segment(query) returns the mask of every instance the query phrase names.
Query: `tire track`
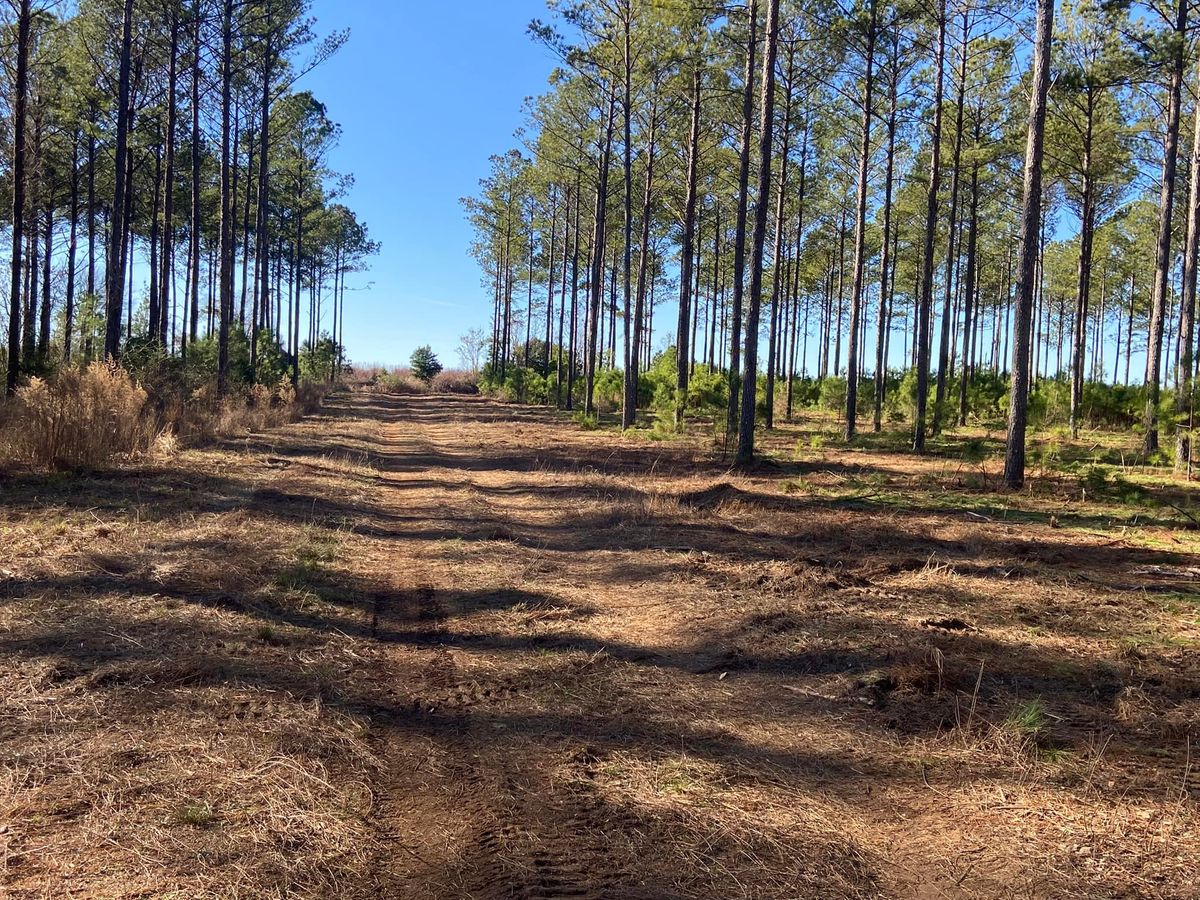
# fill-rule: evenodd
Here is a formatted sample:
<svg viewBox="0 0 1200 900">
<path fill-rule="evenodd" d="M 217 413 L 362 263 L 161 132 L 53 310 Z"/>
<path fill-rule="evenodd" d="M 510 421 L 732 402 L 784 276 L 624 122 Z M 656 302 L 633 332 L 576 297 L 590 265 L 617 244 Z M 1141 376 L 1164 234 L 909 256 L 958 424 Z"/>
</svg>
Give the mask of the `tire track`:
<svg viewBox="0 0 1200 900">
<path fill-rule="evenodd" d="M 453 618 L 439 597 L 455 584 L 403 569 L 437 548 L 429 544 L 406 544 L 410 555 L 396 561 L 394 543 L 381 543 L 374 567 L 389 565 L 406 584 L 404 589 L 377 598 L 371 610 L 371 636 L 399 659 L 407 660 L 407 682 L 395 686 L 402 705 L 407 699 L 409 711 L 372 718 L 375 749 L 386 769 L 374 787 L 373 826 L 378 845 L 374 858 L 376 895 L 381 898 L 474 898 L 480 900 L 615 900 L 670 896 L 637 889 L 639 822 L 606 804 L 591 788 L 567 746 L 530 738 L 505 724 L 510 712 L 518 716 L 548 703 L 549 690 L 584 678 L 603 677 L 607 657 L 509 658 L 502 666 L 469 664 L 473 652 L 450 639 L 468 624 Z M 389 480 L 379 500 L 382 509 L 400 513 L 423 507 L 437 524 L 452 522 L 459 531 L 502 520 L 504 512 L 462 489 L 472 483 L 473 466 L 488 461 L 441 435 L 437 425 L 407 405 L 377 433 Z M 413 729 L 427 742 L 427 757 L 415 763 L 410 757 Z"/>
</svg>

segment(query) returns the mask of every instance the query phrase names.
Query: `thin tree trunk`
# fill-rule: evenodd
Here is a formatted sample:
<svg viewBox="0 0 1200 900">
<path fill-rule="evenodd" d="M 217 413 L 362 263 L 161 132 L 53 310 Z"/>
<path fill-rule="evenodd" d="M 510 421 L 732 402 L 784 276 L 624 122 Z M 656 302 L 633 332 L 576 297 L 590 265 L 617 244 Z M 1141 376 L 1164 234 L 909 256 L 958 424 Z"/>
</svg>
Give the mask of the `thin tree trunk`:
<svg viewBox="0 0 1200 900">
<path fill-rule="evenodd" d="M 161 293 L 160 306 L 162 310 L 158 339 L 161 344 L 166 344 L 167 328 L 166 308 L 171 296 L 171 288 L 175 275 L 174 261 L 175 243 L 174 205 L 175 197 L 175 157 L 178 113 L 177 92 L 180 20 L 176 9 L 172 14 L 168 70 L 165 166 L 165 190 L 163 196 L 163 222 L 162 245 L 160 260 L 161 270 L 159 284 Z"/>
<path fill-rule="evenodd" d="M 1156 245 L 1156 266 L 1147 351 L 1146 388 L 1147 398 L 1144 417 L 1144 452 L 1148 455 L 1159 449 L 1158 407 L 1161 393 L 1163 341 L 1167 310 L 1171 260 L 1171 244 L 1181 99 L 1185 51 L 1185 39 L 1189 6 L 1188 0 L 1178 0 L 1174 31 L 1178 42 L 1174 49 L 1168 93 L 1167 117 L 1159 216 L 1159 227 Z"/>
<path fill-rule="evenodd" d="M 751 269 L 742 384 L 741 413 L 737 459 L 740 464 L 748 464 L 754 456 L 756 410 L 757 405 L 758 335 L 762 298 L 763 258 L 768 219 L 773 141 L 775 75 L 778 41 L 780 0 L 769 0 L 765 51 L 762 72 L 759 131 L 759 171 L 751 263 Z"/>
<path fill-rule="evenodd" d="M 973 333 L 977 316 L 975 306 L 978 265 L 977 253 L 978 247 L 979 165 L 975 162 L 972 166 L 970 193 L 965 284 L 963 296 L 964 323 L 963 328 L 962 369 L 960 373 L 959 394 L 958 424 L 964 427 L 967 423 L 969 400 L 969 390 L 972 374 Z M 977 125 L 975 137 L 975 146 L 979 146 L 980 138 Z"/>
<path fill-rule="evenodd" d="M 1195 331 L 1198 249 L 1200 245 L 1200 109 L 1196 114 L 1190 165 L 1190 190 L 1187 217 L 1181 302 L 1179 367 L 1180 373 L 1176 406 L 1183 426 L 1178 431 L 1176 459 L 1176 471 L 1190 475 L 1193 443 L 1194 407 Z M 1200 81 L 1200 61 L 1196 72 Z"/>
<path fill-rule="evenodd" d="M 780 170 L 777 187 L 772 260 L 773 271 L 771 305 L 771 321 L 769 335 L 766 394 L 767 403 L 765 426 L 768 430 L 774 429 L 775 384 L 778 330 L 778 312 L 786 294 L 787 277 L 784 273 L 783 259 L 786 245 L 784 236 L 787 200 L 787 182 L 793 102 L 793 87 L 795 72 L 796 45 L 794 41 L 789 44 L 783 123 L 781 129 Z"/>
<path fill-rule="evenodd" d="M 31 15 L 30 0 L 20 0 L 17 17 L 17 55 L 13 102 L 13 155 L 12 174 L 13 192 L 12 215 L 11 270 L 9 306 L 8 354 L 6 376 L 6 395 L 13 395 L 20 376 L 22 255 L 24 235 L 26 180 L 26 150 L 25 143 L 28 93 L 28 68 L 31 38 Z"/>
<path fill-rule="evenodd" d="M 191 287 L 190 304 L 191 308 L 190 339 L 193 343 L 198 337 L 201 248 L 200 240 L 202 224 L 201 209 L 200 89 L 201 81 L 201 27 L 200 0 L 193 0 L 193 48 L 191 98 L 192 127 L 191 146 L 191 202 L 189 264 Z"/>
<path fill-rule="evenodd" d="M 544 377 L 549 378 L 550 374 L 550 359 L 552 336 L 555 282 L 555 258 L 558 216 L 558 205 L 556 189 L 552 187 L 551 192 L 552 217 L 548 258 L 547 298 L 545 332 L 542 363 Z"/>
<path fill-rule="evenodd" d="M 67 262 L 67 279 L 65 295 L 63 339 L 63 360 L 70 364 L 72 353 L 72 339 L 74 324 L 77 268 L 79 198 L 79 152 L 80 132 L 77 127 L 73 132 L 71 158 L 71 178 L 70 182 L 68 255 Z"/>
<path fill-rule="evenodd" d="M 877 23 L 876 0 L 869 0 L 870 18 L 867 26 L 863 104 L 862 133 L 858 177 L 855 231 L 854 265 L 849 337 L 847 352 L 847 381 L 844 436 L 847 441 L 853 441 L 857 428 L 857 409 L 860 347 L 859 338 L 863 316 L 865 271 L 865 238 L 869 169 L 871 149 L 871 128 L 873 97 L 874 61 Z"/>
<path fill-rule="evenodd" d="M 1012 378 L 1004 478 L 1007 487 L 1016 491 L 1023 486 L 1025 475 L 1025 445 L 1030 378 L 1030 347 L 1042 206 L 1042 161 L 1054 9 L 1054 0 L 1038 0 L 1036 34 L 1032 64 L 1032 85 L 1027 140 L 1022 211 L 1020 228 L 1018 280 L 1015 304 Z"/>
<path fill-rule="evenodd" d="M 42 299 L 40 311 L 37 354 L 40 363 L 44 365 L 48 362 L 51 331 L 51 273 L 53 250 L 53 229 L 54 219 L 52 198 L 47 197 L 45 213 L 44 250 L 42 262 Z M 47 192 L 49 192 L 50 180 L 47 176 Z"/>
<path fill-rule="evenodd" d="M 880 278 L 880 307 L 877 338 L 873 429 L 876 434 L 882 431 L 882 415 L 887 389 L 887 347 L 892 299 L 889 289 L 889 271 L 895 266 L 890 252 L 889 235 L 892 229 L 891 223 L 898 107 L 899 46 L 900 29 L 895 27 L 893 31 L 889 78 L 889 110 L 887 124 L 887 142 L 884 203 L 883 208 L 883 233 Z"/>
<path fill-rule="evenodd" d="M 133 0 L 124 0 L 117 105 L 117 120 L 115 142 L 115 183 L 108 257 L 105 356 L 117 359 L 120 352 L 122 313 L 122 297 L 126 257 L 124 249 L 127 226 L 128 161 L 128 139 L 130 127 L 130 75 L 131 65 Z"/>
<path fill-rule="evenodd" d="M 234 238 L 233 234 L 235 149 L 232 145 L 231 129 L 233 61 L 232 50 L 233 15 L 234 0 L 224 0 L 222 26 L 221 125 L 221 155 L 219 224 L 220 230 L 219 265 L 219 292 L 220 314 L 219 322 L 217 387 L 218 395 L 225 395 L 228 385 L 230 363 L 229 352 L 229 337 L 233 312 Z"/>
<path fill-rule="evenodd" d="M 959 75 L 957 89 L 955 134 L 951 174 L 951 192 L 946 273 L 939 345 L 939 361 L 936 383 L 932 430 L 935 435 L 941 431 L 947 382 L 951 362 L 950 347 L 952 298 L 956 285 L 951 276 L 956 267 L 959 186 L 963 137 L 965 86 L 967 71 L 967 49 L 969 34 L 969 5 L 962 12 L 962 36 Z"/>
<path fill-rule="evenodd" d="M 676 428 L 683 429 L 689 383 L 691 355 L 688 338 L 696 233 L 697 189 L 699 174 L 701 95 L 701 65 L 697 57 L 692 74 L 691 108 L 683 231 L 680 255 L 680 295 L 676 339 L 676 387 L 674 423 Z"/>
<path fill-rule="evenodd" d="M 742 336 L 745 270 L 746 222 L 748 213 L 751 146 L 753 135 L 754 86 L 757 33 L 758 0 L 749 0 L 748 21 L 747 62 L 744 77 L 738 184 L 738 204 L 736 216 L 733 268 L 733 292 L 730 322 L 728 400 L 728 413 L 725 443 L 726 449 L 731 438 L 736 436 L 739 422 Z"/>
<path fill-rule="evenodd" d="M 609 174 L 615 112 L 615 94 L 610 92 L 608 112 L 597 182 L 591 269 L 589 288 L 590 293 L 588 341 L 586 371 L 585 415 L 595 414 L 594 389 L 596 369 L 596 355 L 601 349 L 598 339 L 598 332 L 603 293 L 607 212 L 607 185 Z"/>
<path fill-rule="evenodd" d="M 650 258 L 650 241 L 653 210 L 653 198 L 657 124 L 657 94 L 655 91 L 651 102 L 645 180 L 641 216 L 641 229 L 639 251 L 639 261 L 633 315 L 632 349 L 630 353 L 625 388 L 623 427 L 631 427 L 635 422 L 637 391 L 639 380 L 639 363 L 643 338 L 643 322 Z"/>
<path fill-rule="evenodd" d="M 915 452 L 924 452 L 925 446 L 930 360 L 930 320 L 932 303 L 934 256 L 936 241 L 941 161 L 940 157 L 942 122 L 943 79 L 946 31 L 946 0 L 939 0 L 937 19 L 937 48 L 935 58 L 935 81 L 933 123 L 931 138 L 930 176 L 927 197 L 920 288 L 918 302 L 918 323 L 914 350 L 917 358 L 917 390 L 913 448 Z M 1053 0 L 1039 0 L 1040 3 Z"/>
</svg>

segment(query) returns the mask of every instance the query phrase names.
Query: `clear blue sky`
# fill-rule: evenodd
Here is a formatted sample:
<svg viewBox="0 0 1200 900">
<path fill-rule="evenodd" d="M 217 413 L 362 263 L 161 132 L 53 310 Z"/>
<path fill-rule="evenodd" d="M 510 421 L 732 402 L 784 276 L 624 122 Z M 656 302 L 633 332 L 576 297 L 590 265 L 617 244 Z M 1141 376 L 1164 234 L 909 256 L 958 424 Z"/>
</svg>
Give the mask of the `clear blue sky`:
<svg viewBox="0 0 1200 900">
<path fill-rule="evenodd" d="M 344 128 L 341 144 L 330 161 L 337 171 L 353 173 L 357 181 L 348 202 L 384 247 L 367 272 L 354 277 L 347 298 L 346 345 L 353 362 L 402 364 L 419 344 L 430 343 L 446 365 L 458 365 L 454 346 L 468 327 L 486 326 L 491 303 L 481 286 L 478 266 L 468 252 L 471 233 L 458 199 L 474 193 L 492 155 L 514 146 L 513 132 L 522 124 L 523 99 L 542 92 L 554 61 L 550 54 L 530 40 L 525 29 L 533 18 L 547 18 L 545 0 L 466 0 L 428 3 L 411 0 L 313 0 L 313 11 L 321 33 L 349 27 L 351 40 L 336 57 L 306 77 L 301 84 L 328 105 L 330 116 Z"/>
</svg>

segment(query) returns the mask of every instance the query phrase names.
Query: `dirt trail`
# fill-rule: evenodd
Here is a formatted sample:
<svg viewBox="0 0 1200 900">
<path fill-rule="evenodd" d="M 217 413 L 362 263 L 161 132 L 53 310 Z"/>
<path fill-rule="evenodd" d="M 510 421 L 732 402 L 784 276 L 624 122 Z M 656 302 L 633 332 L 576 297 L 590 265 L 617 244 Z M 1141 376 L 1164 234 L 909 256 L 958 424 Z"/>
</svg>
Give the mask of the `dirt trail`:
<svg viewBox="0 0 1200 900">
<path fill-rule="evenodd" d="M 124 482 L 106 477 L 62 490 L 36 482 L 8 494 L 7 533 L 18 534 L 57 509 L 65 522 L 124 521 L 76 542 L 44 530 L 8 571 L 4 682 L 14 743 L 0 742 L 12 778 L 3 885 L 23 899 L 69 883 L 80 897 L 283 895 L 388 898 L 813 898 L 1190 897 L 1197 827 L 1195 779 L 1184 776 L 1199 717 L 1194 611 L 1165 602 L 1154 581 L 1189 560 L 1087 532 L 974 520 L 934 507 L 829 502 L 788 492 L 796 478 L 847 477 L 875 465 L 869 457 L 735 474 L 695 442 L 652 443 L 580 430 L 558 414 L 470 398 L 340 395 L 321 418 Z M 138 759 L 119 787 L 68 809 L 54 798 L 77 795 L 129 757 Z M 67 746 L 95 746 L 66 773 L 52 760 Z M 51 691 L 59 713 L 47 719 L 29 684 Z M 1173 641 L 1125 645 L 1148 627 Z M 1130 572 L 1145 572 L 1138 594 L 1129 593 Z"/>
<path fill-rule="evenodd" d="M 845 588 L 858 588 L 867 614 L 881 586 L 852 573 L 863 558 L 818 559 L 816 584 L 773 584 L 779 573 L 836 536 L 837 520 L 813 542 L 794 519 L 738 501 L 740 493 L 774 491 L 776 485 L 731 477 L 718 463 L 688 445 L 643 445 L 575 431 L 548 413 L 463 400 L 357 401 L 368 418 L 389 409 L 375 455 L 386 484 L 374 502 L 384 511 L 360 576 L 389 572 L 402 597 L 393 653 L 419 674 L 403 686 L 415 712 L 376 731 L 393 780 L 381 794 L 382 830 L 407 848 L 379 864 L 400 896 L 544 897 L 805 896 L 1052 896 L 1080 877 L 1051 859 L 1063 848 L 1040 846 L 1044 833 L 1003 812 L 1005 789 L 956 772 L 937 788 L 920 756 L 955 716 L 944 697 L 916 697 L 910 719 L 862 715 L 863 707 L 886 705 L 874 684 L 890 658 L 914 655 L 912 646 L 881 646 L 877 632 L 851 651 L 857 626 L 802 617 L 802 604 L 845 603 Z M 429 743 L 428 755 L 414 765 L 410 739 L 415 728 Z M 754 658 L 781 633 L 792 644 L 769 658 Z M 921 634 L 916 650 L 924 663 L 938 644 Z M 416 627 L 425 646 L 415 651 L 401 634 Z M 838 645 L 834 653 L 812 652 L 821 643 Z M 1067 802 L 1051 790 L 1040 802 Z"/>
</svg>

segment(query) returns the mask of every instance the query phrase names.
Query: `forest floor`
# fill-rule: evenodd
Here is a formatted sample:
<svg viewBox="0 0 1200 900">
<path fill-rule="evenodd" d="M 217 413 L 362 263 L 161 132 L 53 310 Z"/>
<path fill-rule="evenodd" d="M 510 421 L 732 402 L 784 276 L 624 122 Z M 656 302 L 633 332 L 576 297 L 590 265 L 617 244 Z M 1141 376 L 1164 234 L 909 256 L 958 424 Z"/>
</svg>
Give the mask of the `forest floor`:
<svg viewBox="0 0 1200 900">
<path fill-rule="evenodd" d="M 581 429 L 562 414 L 475 399 L 339 394 L 320 415 L 279 431 L 106 474 L 0 477 L 0 895 L 13 898 L 1126 898 L 1195 898 L 1200 824 L 1200 542 L 1192 488 L 1152 476 L 1042 473 L 1020 497 L 995 491 L 998 463 L 983 437 L 917 459 L 869 437 L 853 449 L 829 446 L 812 423 L 781 429 L 767 441 L 775 459 L 734 473 L 702 436 L 666 442 Z"/>
</svg>

